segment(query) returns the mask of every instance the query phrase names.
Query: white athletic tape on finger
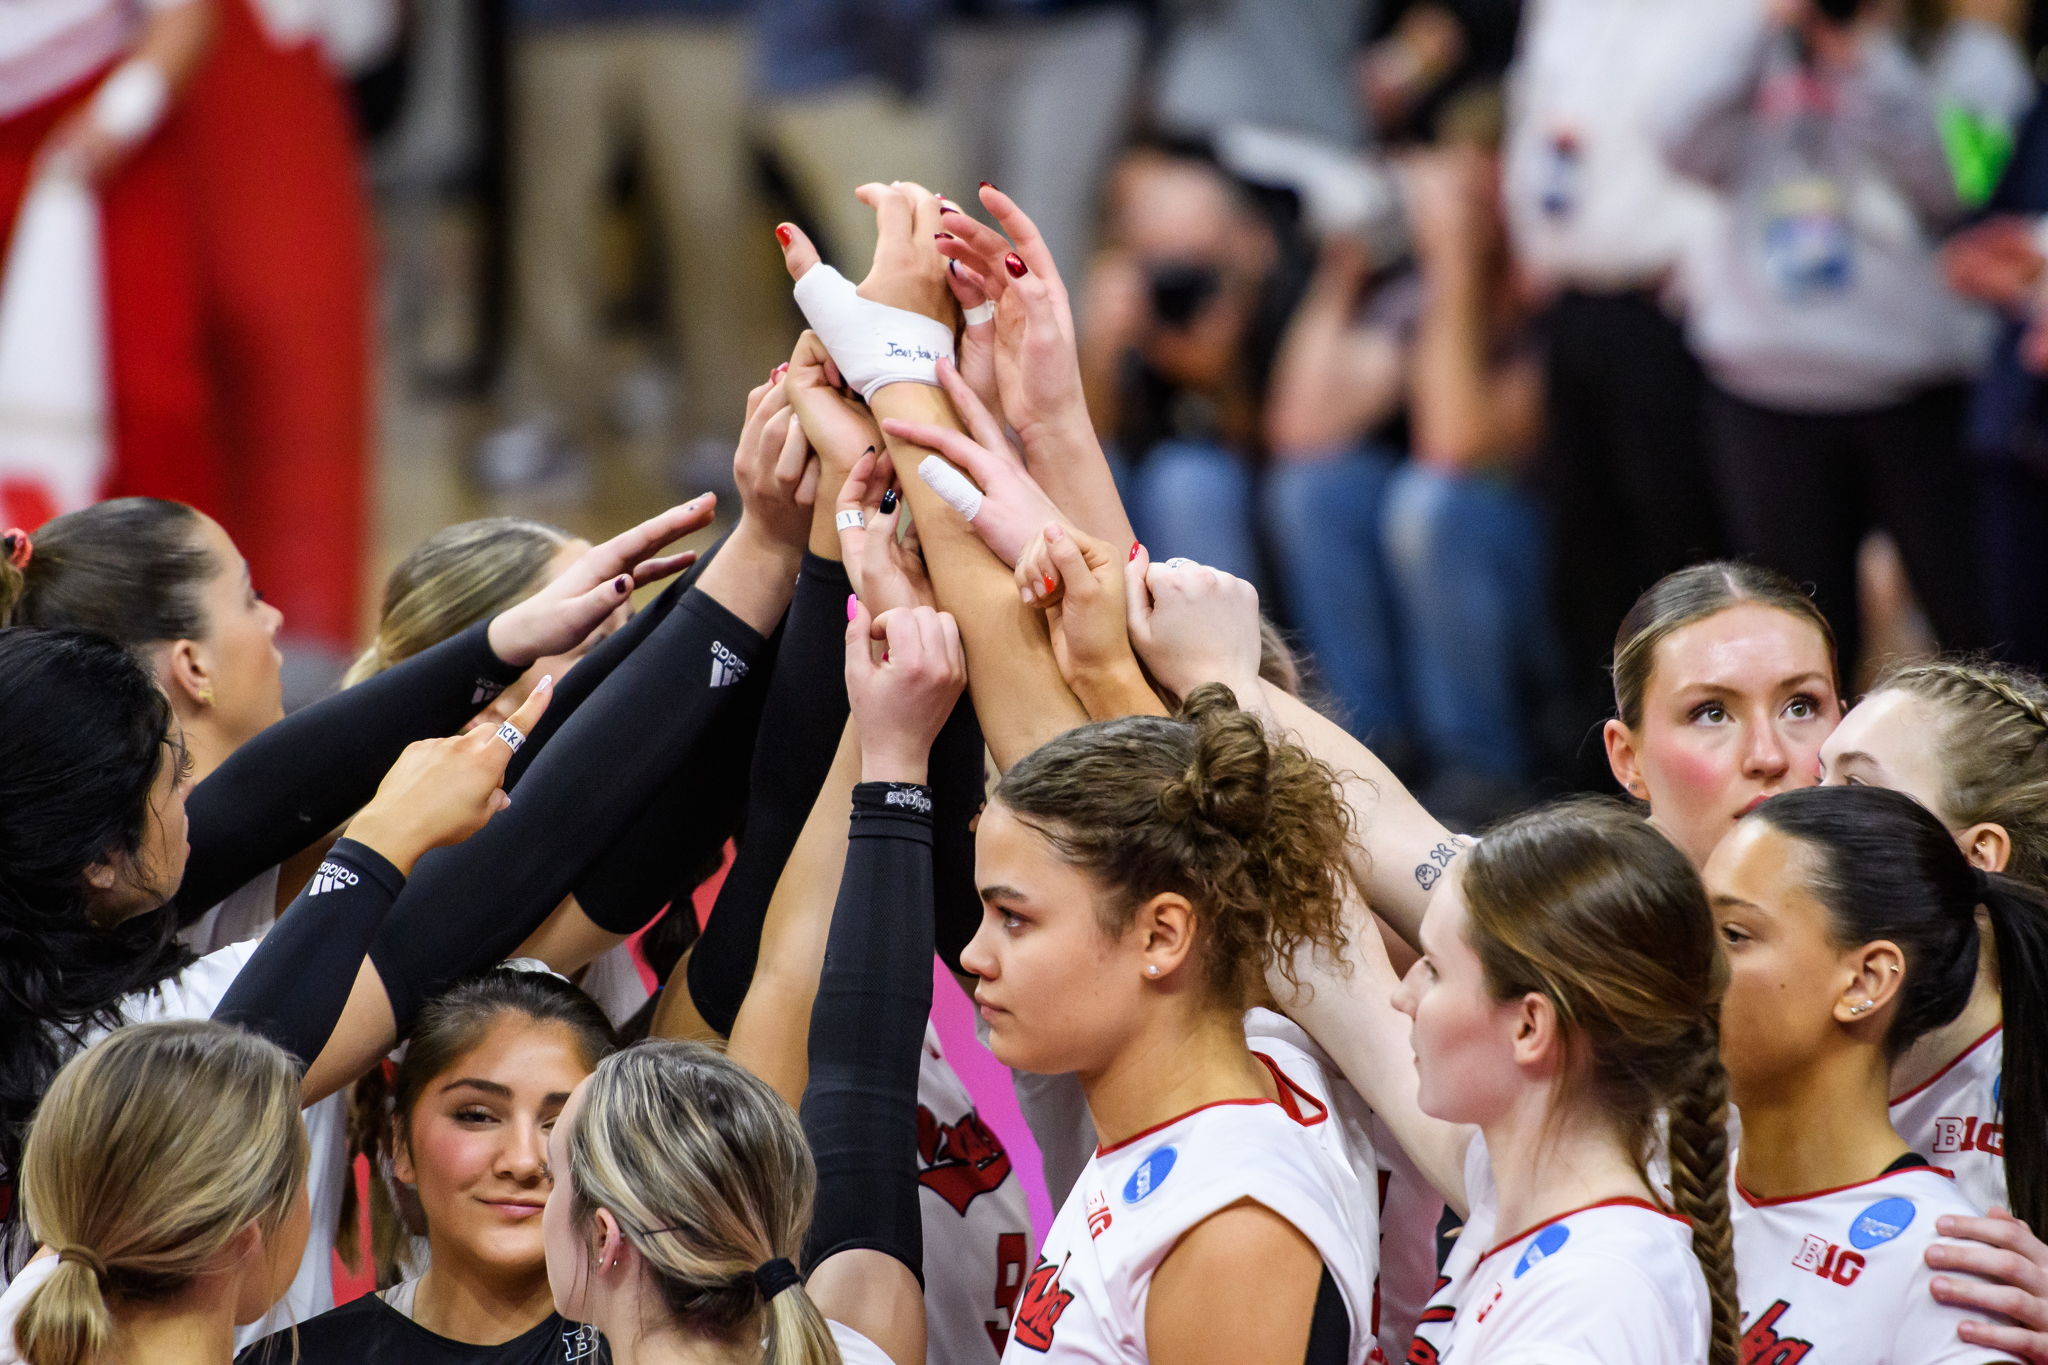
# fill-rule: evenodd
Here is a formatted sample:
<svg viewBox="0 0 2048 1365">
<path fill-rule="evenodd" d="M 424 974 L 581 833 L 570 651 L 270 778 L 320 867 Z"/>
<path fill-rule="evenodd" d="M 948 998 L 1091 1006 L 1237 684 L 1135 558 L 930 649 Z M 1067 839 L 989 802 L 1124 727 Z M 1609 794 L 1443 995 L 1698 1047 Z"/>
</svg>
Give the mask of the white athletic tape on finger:
<svg viewBox="0 0 2048 1365">
<path fill-rule="evenodd" d="M 983 494 L 968 478 L 938 456 L 932 455 L 924 458 L 918 468 L 919 477 L 945 502 L 971 523 L 983 504 Z"/>
<path fill-rule="evenodd" d="M 502 722 L 496 733 L 496 738 L 506 743 L 515 754 L 525 742 L 526 736 L 515 727 L 508 722 Z"/>
<path fill-rule="evenodd" d="M 858 509 L 849 509 L 837 512 L 835 523 L 838 530 L 859 529 L 864 528 L 864 513 Z"/>
<path fill-rule="evenodd" d="M 954 336 L 949 325 L 924 316 L 859 297 L 853 284 L 831 266 L 820 264 L 812 267 L 795 285 L 794 296 L 810 327 L 817 333 L 845 380 L 869 400 L 885 384 L 911 381 L 937 387 L 936 362 L 954 357 Z"/>
<path fill-rule="evenodd" d="M 963 317 L 965 324 L 969 326 L 978 325 L 988 322 L 993 318 L 995 310 L 993 302 L 984 302 L 983 304 L 963 310 Z"/>
</svg>

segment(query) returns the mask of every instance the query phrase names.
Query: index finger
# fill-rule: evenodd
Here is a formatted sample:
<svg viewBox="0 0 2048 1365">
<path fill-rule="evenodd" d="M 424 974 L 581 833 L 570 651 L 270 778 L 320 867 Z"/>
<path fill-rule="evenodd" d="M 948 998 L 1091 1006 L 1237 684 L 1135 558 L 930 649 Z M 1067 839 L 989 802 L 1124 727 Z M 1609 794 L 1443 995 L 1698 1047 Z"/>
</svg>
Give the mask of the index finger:
<svg viewBox="0 0 2048 1365">
<path fill-rule="evenodd" d="M 490 735 L 488 743 L 503 748 L 503 761 L 507 764 L 532 732 L 551 700 L 553 689 L 553 675 L 545 675 L 517 710 Z"/>
<path fill-rule="evenodd" d="M 615 536 L 595 548 L 583 558 L 590 563 L 603 566 L 602 571 L 591 574 L 594 580 L 612 577 L 628 566 L 640 563 L 654 551 L 686 535 L 701 529 L 712 521 L 717 499 L 715 494 L 706 493 L 686 503 L 675 506 Z"/>
<path fill-rule="evenodd" d="M 981 202 L 998 221 L 1013 243 L 1017 253 L 1032 271 L 1063 297 L 1066 291 L 1049 248 L 1031 218 L 1006 194 L 989 183 L 981 187 Z"/>
</svg>

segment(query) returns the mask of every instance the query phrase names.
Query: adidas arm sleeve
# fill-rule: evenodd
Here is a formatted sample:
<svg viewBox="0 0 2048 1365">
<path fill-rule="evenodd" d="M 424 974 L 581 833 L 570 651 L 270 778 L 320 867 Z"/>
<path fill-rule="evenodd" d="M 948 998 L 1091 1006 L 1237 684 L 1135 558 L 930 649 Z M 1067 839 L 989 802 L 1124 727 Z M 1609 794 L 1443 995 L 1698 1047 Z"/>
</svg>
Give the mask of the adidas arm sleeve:
<svg viewBox="0 0 2048 1365">
<path fill-rule="evenodd" d="M 703 934 L 691 952 L 686 978 L 693 1003 L 704 1020 L 720 1033 L 728 1035 L 754 974 L 762 929 L 773 892 L 832 764 L 850 710 L 844 684 L 846 603 L 852 587 L 842 564 L 805 553 L 770 680 L 753 755 L 744 833 Z"/>
<path fill-rule="evenodd" d="M 763 652 L 764 638 L 715 600 L 692 588 L 570 718 L 520 781 L 509 806 L 463 844 L 430 853 L 416 865 L 411 881 L 370 951 L 403 1035 L 423 1001 L 460 978 L 500 961 L 544 920 L 621 831 L 629 828 L 663 785 L 743 703 L 740 686 Z M 716 783 L 716 774 L 698 773 L 703 781 Z"/>
<path fill-rule="evenodd" d="M 799 1114 L 817 1164 L 818 1186 L 802 1264 L 807 1274 L 839 1250 L 878 1249 L 901 1260 L 923 1284 L 921 1216 L 916 1164 L 918 1058 L 932 1002 L 933 915 L 931 792 L 925 787 L 877 781 L 855 786 L 848 852 L 809 1027 L 809 1077 Z"/>
<path fill-rule="evenodd" d="M 223 996 L 211 1017 L 259 1033 L 305 1063 L 320 1053 L 340 1018 L 368 948 L 405 884 L 405 876 L 378 852 L 344 836 L 334 845 L 316 873 L 264 938 Z"/>
</svg>

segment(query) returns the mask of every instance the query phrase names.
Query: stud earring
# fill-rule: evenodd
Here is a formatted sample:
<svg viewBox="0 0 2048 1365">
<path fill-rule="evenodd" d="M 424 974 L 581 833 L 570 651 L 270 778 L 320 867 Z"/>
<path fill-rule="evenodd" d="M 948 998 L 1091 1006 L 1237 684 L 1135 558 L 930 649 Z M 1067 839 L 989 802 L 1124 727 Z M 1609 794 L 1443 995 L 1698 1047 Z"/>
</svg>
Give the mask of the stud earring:
<svg viewBox="0 0 2048 1365">
<path fill-rule="evenodd" d="M 1865 1002 L 1861 1004 L 1851 1006 L 1850 1013 L 1854 1015 L 1859 1015 L 1868 1010 L 1871 1006 L 1871 1002 Z"/>
<path fill-rule="evenodd" d="M 1147 966 L 1146 971 L 1148 976 L 1155 977 L 1158 975 L 1159 967 L 1155 964 Z"/>
</svg>

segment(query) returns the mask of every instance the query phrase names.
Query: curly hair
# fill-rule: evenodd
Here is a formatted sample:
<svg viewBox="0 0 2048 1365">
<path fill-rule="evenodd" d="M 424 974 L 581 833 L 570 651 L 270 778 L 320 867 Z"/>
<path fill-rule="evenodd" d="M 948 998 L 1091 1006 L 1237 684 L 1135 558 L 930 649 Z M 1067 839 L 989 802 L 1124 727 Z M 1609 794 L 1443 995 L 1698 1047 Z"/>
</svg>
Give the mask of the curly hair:
<svg viewBox="0 0 2048 1365">
<path fill-rule="evenodd" d="M 1228 687 L 1209 683 L 1190 692 L 1177 717 L 1132 716 L 1081 726 L 1043 745 L 1011 768 L 996 789 L 995 800 L 1048 840 L 1065 861 L 1088 872 L 1113 893 L 1100 908 L 1100 927 L 1110 937 L 1122 935 L 1145 900 L 1163 893 L 1181 894 L 1195 909 L 1205 981 L 1219 999 L 1242 1008 L 1276 961 L 1291 980 L 1295 951 L 1306 944 L 1342 953 L 1342 909 L 1352 822 L 1331 768 L 1293 744 L 1270 742 L 1257 718 L 1239 709 Z"/>
</svg>

